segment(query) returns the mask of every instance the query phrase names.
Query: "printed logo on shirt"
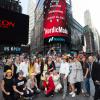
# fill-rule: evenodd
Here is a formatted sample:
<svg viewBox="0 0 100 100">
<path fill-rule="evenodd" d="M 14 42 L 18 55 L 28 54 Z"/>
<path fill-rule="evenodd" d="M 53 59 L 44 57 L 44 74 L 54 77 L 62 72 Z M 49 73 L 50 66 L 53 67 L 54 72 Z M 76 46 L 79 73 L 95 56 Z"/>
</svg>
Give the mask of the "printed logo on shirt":
<svg viewBox="0 0 100 100">
<path fill-rule="evenodd" d="M 17 87 L 18 86 L 24 85 L 24 81 L 17 83 Z"/>
</svg>

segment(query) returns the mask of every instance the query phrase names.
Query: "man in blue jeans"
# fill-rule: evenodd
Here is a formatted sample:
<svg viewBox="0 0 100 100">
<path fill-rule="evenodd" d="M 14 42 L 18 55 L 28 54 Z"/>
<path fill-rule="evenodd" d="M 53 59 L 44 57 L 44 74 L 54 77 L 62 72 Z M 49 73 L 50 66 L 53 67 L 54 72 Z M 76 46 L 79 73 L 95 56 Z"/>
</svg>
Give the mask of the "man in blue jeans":
<svg viewBox="0 0 100 100">
<path fill-rule="evenodd" d="M 84 92 L 85 97 L 86 96 L 89 96 L 90 94 L 90 81 L 89 83 L 90 74 L 89 65 L 86 60 L 87 60 L 85 56 L 81 59 L 83 60 L 81 61 L 83 72 L 84 80 L 82 85 L 83 87 L 82 88 Z"/>
<path fill-rule="evenodd" d="M 69 68 L 70 66 L 68 62 L 68 57 L 67 59 L 65 55 L 62 59 L 62 61 L 59 72 L 60 74 L 61 82 L 63 91 L 63 95 L 62 99 L 65 99 L 67 91 L 67 78 L 70 72 Z"/>
</svg>

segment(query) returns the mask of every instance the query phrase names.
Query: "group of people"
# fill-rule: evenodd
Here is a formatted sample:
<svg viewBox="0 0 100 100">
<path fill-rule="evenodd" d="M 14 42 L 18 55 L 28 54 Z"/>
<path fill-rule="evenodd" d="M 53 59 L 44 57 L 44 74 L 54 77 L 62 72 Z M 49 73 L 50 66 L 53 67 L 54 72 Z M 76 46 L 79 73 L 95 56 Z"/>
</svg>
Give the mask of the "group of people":
<svg viewBox="0 0 100 100">
<path fill-rule="evenodd" d="M 53 56 L 37 57 L 35 56 L 33 60 L 31 57 L 31 59 L 26 55 L 22 55 L 16 55 L 15 57 L 9 56 L 6 61 L 3 68 L 4 68 L 4 73 L 2 82 L 1 87 L 3 95 L 5 100 L 18 100 L 21 98 L 27 99 L 28 98 L 32 99 L 33 97 L 34 96 L 39 94 L 42 93 L 46 96 L 52 96 L 56 93 L 62 93 L 62 99 L 65 99 L 67 95 L 72 95 L 70 96 L 74 97 L 77 95 L 84 94 L 82 95 L 90 97 L 89 96 L 94 98 L 94 100 L 98 100 L 100 97 L 100 60 L 93 56 L 79 55 L 73 55 L 73 56 L 68 54 L 64 55 Z"/>
</svg>

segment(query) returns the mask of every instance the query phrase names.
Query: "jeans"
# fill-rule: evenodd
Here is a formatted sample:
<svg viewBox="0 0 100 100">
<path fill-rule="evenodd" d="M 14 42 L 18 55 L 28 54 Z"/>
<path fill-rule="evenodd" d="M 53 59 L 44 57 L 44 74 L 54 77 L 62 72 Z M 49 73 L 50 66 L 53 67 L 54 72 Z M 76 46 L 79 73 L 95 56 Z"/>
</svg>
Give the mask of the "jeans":
<svg viewBox="0 0 100 100">
<path fill-rule="evenodd" d="M 94 96 L 95 92 L 95 88 L 94 83 L 92 79 L 93 78 L 89 78 L 90 88 L 90 95 L 93 96 Z"/>
<path fill-rule="evenodd" d="M 84 80 L 85 84 L 86 91 L 90 96 L 90 85 L 89 78 L 87 78 Z"/>
<path fill-rule="evenodd" d="M 61 80 L 60 78 L 63 91 L 63 94 L 66 94 L 67 92 L 67 79 L 64 80 L 64 76 L 66 75 L 62 74 L 60 76 Z"/>
</svg>

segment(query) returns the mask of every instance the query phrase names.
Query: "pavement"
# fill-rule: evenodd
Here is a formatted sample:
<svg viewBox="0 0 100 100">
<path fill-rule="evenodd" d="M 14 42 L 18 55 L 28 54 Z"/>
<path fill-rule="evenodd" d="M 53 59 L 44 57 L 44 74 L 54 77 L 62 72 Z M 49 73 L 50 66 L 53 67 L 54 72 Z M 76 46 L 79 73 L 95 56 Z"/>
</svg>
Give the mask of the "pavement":
<svg viewBox="0 0 100 100">
<path fill-rule="evenodd" d="M 36 100 L 62 100 L 62 95 L 54 95 L 54 97 L 47 97 L 41 96 L 43 97 L 40 96 L 36 98 L 33 99 Z M 89 97 L 77 96 L 73 98 L 71 96 L 67 96 L 64 100 L 93 100 Z"/>
</svg>

